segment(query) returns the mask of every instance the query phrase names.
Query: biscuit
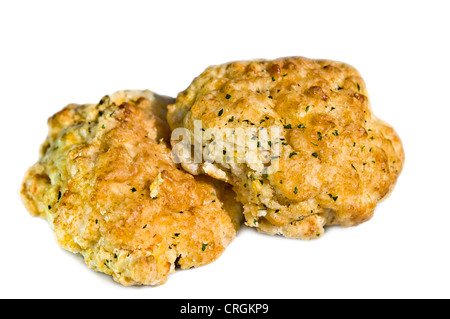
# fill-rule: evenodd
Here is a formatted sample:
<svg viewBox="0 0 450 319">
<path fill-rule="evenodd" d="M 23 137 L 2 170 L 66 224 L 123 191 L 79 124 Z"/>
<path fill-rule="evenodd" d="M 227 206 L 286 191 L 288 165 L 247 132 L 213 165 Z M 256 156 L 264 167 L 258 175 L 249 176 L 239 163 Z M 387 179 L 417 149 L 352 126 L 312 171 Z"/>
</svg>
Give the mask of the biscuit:
<svg viewBox="0 0 450 319">
<path fill-rule="evenodd" d="M 81 254 L 89 268 L 113 276 L 114 280 L 125 286 L 136 285 L 159 285 L 165 283 L 169 274 L 173 273 L 177 267 L 184 269 L 205 265 L 217 259 L 235 236 L 242 219 L 242 207 L 234 199 L 235 195 L 229 186 L 205 176 L 192 177 L 173 162 L 169 143 L 170 131 L 166 121 L 167 105 L 173 99 L 157 95 L 149 91 L 122 91 L 103 98 L 98 104 L 69 105 L 48 120 L 49 136 L 42 146 L 40 159 L 26 174 L 21 192 L 24 203 L 32 215 L 46 218 L 54 231 L 58 242 L 64 249 Z"/>
<path fill-rule="evenodd" d="M 293 238 L 312 239 L 322 236 L 325 225 L 355 226 L 369 220 L 372 216 L 377 203 L 386 198 L 393 189 L 404 163 L 404 153 L 400 139 L 392 127 L 376 118 L 370 107 L 366 85 L 357 70 L 348 64 L 327 60 L 315 60 L 299 57 L 291 57 L 268 61 L 264 60 L 235 62 L 207 68 L 185 91 L 179 94 L 174 104 L 169 105 L 168 120 L 172 130 L 183 128 L 190 132 L 191 143 L 200 144 L 203 156 L 197 163 L 189 153 L 176 152 L 185 169 L 194 174 L 205 174 L 232 184 L 239 200 L 244 206 L 244 213 L 247 225 L 269 234 L 278 234 Z M 233 129 L 232 134 L 240 130 L 246 134 L 244 140 L 217 138 L 224 128 Z M 201 132 L 213 131 L 207 136 L 195 137 L 195 121 L 201 121 Z M 248 142 L 254 138 L 258 140 L 256 156 Z M 261 132 L 279 132 L 261 139 Z M 172 143 L 176 149 L 180 144 L 180 140 L 173 138 Z M 212 145 L 222 145 L 223 151 L 213 150 Z"/>
</svg>

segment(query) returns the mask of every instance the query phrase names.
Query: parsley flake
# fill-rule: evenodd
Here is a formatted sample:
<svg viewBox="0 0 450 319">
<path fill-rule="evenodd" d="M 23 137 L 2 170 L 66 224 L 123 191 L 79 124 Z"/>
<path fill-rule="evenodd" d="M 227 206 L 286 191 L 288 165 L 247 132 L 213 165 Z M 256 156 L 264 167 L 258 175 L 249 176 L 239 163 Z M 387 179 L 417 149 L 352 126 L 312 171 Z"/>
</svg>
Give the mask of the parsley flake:
<svg viewBox="0 0 450 319">
<path fill-rule="evenodd" d="M 338 198 L 338 196 L 333 196 L 332 194 L 328 194 L 331 199 L 334 199 L 332 200 L 336 202 Z"/>
</svg>

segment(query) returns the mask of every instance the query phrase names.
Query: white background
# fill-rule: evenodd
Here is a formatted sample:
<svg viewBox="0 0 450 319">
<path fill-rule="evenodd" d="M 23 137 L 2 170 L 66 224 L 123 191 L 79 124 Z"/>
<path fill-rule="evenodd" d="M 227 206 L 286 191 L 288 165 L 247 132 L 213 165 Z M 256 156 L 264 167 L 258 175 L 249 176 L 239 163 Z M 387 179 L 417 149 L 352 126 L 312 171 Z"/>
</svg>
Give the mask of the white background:
<svg viewBox="0 0 450 319">
<path fill-rule="evenodd" d="M 0 297 L 11 298 L 450 298 L 450 204 L 449 131 L 446 126 L 450 118 L 449 1 L 271 1 L 80 1 L 2 1 L 0 5 L 0 108 L 1 152 Z M 18 198 L 19 189 L 25 170 L 37 160 L 39 146 L 47 135 L 46 119 L 69 103 L 97 102 L 103 95 L 123 89 L 150 89 L 161 94 L 176 96 L 207 66 L 235 60 L 261 58 L 269 59 L 291 55 L 339 60 L 354 65 L 366 80 L 374 112 L 395 127 L 403 140 L 406 153 L 406 164 L 392 197 L 378 206 L 373 220 L 354 228 L 331 227 L 320 240 L 307 242 L 263 235 L 251 229 L 243 229 L 218 261 L 208 266 L 171 275 L 167 284 L 160 287 L 122 287 L 107 276 L 88 269 L 80 257 L 60 249 L 46 221 L 30 217 Z"/>
</svg>

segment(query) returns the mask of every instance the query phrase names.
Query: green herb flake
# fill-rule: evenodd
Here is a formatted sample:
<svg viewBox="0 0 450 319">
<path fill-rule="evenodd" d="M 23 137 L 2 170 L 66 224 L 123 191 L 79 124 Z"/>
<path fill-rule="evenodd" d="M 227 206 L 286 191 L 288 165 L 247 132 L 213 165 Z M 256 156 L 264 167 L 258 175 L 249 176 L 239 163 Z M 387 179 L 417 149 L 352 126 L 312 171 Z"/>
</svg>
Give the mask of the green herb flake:
<svg viewBox="0 0 450 319">
<path fill-rule="evenodd" d="M 297 155 L 297 153 L 295 151 L 289 154 L 289 158 L 291 158 L 293 156 Z"/>
<path fill-rule="evenodd" d="M 226 97 L 226 99 L 230 99 L 231 97 L 231 95 L 227 94 Z"/>
<path fill-rule="evenodd" d="M 352 168 L 357 172 L 357 171 L 356 167 L 352 164 L 351 163 Z"/>
<path fill-rule="evenodd" d="M 102 125 L 102 129 L 105 129 L 105 125 Z"/>
<path fill-rule="evenodd" d="M 310 106 L 308 105 L 305 110 L 305 112 L 308 112 L 310 108 Z"/>
<path fill-rule="evenodd" d="M 234 116 L 231 116 L 233 117 L 229 119 L 228 122 L 233 122 L 234 120 Z"/>
<path fill-rule="evenodd" d="M 313 142 L 310 143 L 313 144 L 315 146 L 319 146 L 319 145 Z"/>
<path fill-rule="evenodd" d="M 223 109 L 221 109 L 218 114 L 218 116 L 222 116 L 223 114 Z"/>
<path fill-rule="evenodd" d="M 179 237 L 180 235 L 180 233 L 175 233 L 174 235 L 175 237 Z"/>
<path fill-rule="evenodd" d="M 135 187 L 134 186 L 131 190 L 133 193 L 137 191 Z"/>
<path fill-rule="evenodd" d="M 298 194 L 298 189 L 296 186 L 294 189 L 294 194 Z"/>
<path fill-rule="evenodd" d="M 287 124 L 289 125 L 284 125 L 284 129 L 292 129 L 292 128 L 291 124 Z"/>
<path fill-rule="evenodd" d="M 332 200 L 336 202 L 338 198 L 338 196 L 333 196 L 332 194 L 328 194 L 331 199 L 334 199 Z"/>
<path fill-rule="evenodd" d="M 158 197 L 153 197 L 152 200 L 154 200 L 158 199 Z"/>
<path fill-rule="evenodd" d="M 208 245 L 209 244 L 203 244 L 202 247 L 202 251 L 205 251 Z"/>
<path fill-rule="evenodd" d="M 298 128 L 303 129 L 307 128 L 302 124 L 300 124 L 299 123 Z"/>
<path fill-rule="evenodd" d="M 335 136 L 339 136 L 338 130 L 337 129 L 333 132 L 331 133 Z"/>
<path fill-rule="evenodd" d="M 313 153 L 312 154 L 313 157 L 318 158 L 318 154 L 315 152 Z"/>
<path fill-rule="evenodd" d="M 272 77 L 272 81 L 275 81 L 275 79 L 276 78 Z"/>
<path fill-rule="evenodd" d="M 49 205 L 48 204 L 48 209 L 51 210 L 53 208 Z"/>
<path fill-rule="evenodd" d="M 322 140 L 322 136 L 321 132 L 317 132 L 318 136 L 318 141 L 321 141 Z"/>
<path fill-rule="evenodd" d="M 360 91 L 360 87 L 359 83 L 357 83 L 357 87 L 358 93 Z"/>
<path fill-rule="evenodd" d="M 273 99 L 273 97 L 269 95 L 268 97 L 269 99 Z"/>
<path fill-rule="evenodd" d="M 147 227 L 147 223 L 144 227 L 143 225 L 143 229 L 146 229 Z"/>
</svg>

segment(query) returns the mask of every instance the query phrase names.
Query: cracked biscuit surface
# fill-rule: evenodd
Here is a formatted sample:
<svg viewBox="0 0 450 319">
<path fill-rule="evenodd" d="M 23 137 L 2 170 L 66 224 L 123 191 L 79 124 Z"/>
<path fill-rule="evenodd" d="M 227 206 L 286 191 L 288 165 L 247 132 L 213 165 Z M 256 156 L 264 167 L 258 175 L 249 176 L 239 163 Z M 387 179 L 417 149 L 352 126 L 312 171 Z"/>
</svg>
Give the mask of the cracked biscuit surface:
<svg viewBox="0 0 450 319">
<path fill-rule="evenodd" d="M 205 176 L 195 177 L 179 168 L 172 160 L 171 151 L 168 144 L 170 132 L 166 119 L 167 105 L 173 99 L 160 96 L 148 91 L 122 91 L 105 97 L 97 104 L 69 105 L 48 120 L 49 131 L 48 138 L 42 146 L 40 159 L 26 174 L 21 193 L 23 201 L 32 215 L 46 217 L 55 233 L 59 244 L 69 251 L 82 254 L 87 265 L 94 270 L 113 276 L 114 280 L 124 285 L 159 285 L 165 283 L 169 274 L 174 272 L 177 265 L 183 269 L 205 265 L 217 259 L 235 236 L 242 217 L 241 205 L 235 201 L 234 194 L 229 186 Z"/>
<path fill-rule="evenodd" d="M 233 128 L 233 133 L 242 128 L 246 133 L 245 141 L 258 139 L 257 150 L 262 150 L 254 156 L 237 155 L 236 149 L 250 150 L 249 143 L 238 142 L 237 138 L 220 143 L 214 140 L 214 135 L 192 139 L 200 144 L 207 160 L 193 162 L 190 155 L 178 155 L 184 168 L 194 174 L 206 174 L 232 184 L 239 200 L 243 205 L 247 225 L 269 234 L 280 234 L 290 238 L 313 239 L 323 235 L 325 225 L 339 224 L 345 226 L 355 226 L 370 219 L 378 202 L 386 198 L 393 189 L 404 163 L 404 153 L 400 139 L 392 127 L 376 118 L 370 107 L 365 83 L 356 69 L 347 64 L 328 60 L 315 60 L 299 57 L 291 57 L 268 61 L 264 60 L 235 62 L 207 68 L 185 91 L 179 94 L 175 103 L 169 106 L 168 119 L 171 129 L 186 128 L 193 134 L 196 121 L 201 121 L 201 132 L 223 128 Z M 260 131 L 268 131 L 274 128 L 280 133 L 261 140 Z M 210 151 L 211 144 L 223 146 L 223 153 Z M 179 140 L 173 139 L 172 143 L 175 148 Z M 270 165 L 263 161 L 270 158 Z M 268 172 L 268 167 L 276 168 Z M 279 151 L 274 154 L 275 146 Z"/>
</svg>

